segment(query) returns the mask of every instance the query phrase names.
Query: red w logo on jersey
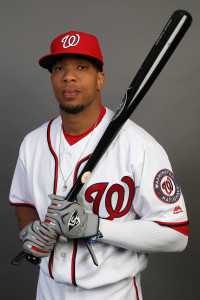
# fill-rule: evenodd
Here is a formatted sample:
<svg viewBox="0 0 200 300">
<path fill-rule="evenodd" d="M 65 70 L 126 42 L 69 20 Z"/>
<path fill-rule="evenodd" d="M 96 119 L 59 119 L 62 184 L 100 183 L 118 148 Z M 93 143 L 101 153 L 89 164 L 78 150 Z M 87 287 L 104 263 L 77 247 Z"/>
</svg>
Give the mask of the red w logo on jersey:
<svg viewBox="0 0 200 300">
<path fill-rule="evenodd" d="M 105 204 L 108 215 L 107 219 L 112 220 L 116 218 L 120 218 L 128 213 L 131 207 L 135 192 L 135 187 L 134 182 L 130 177 L 126 176 L 124 176 L 121 180 L 128 188 L 127 198 L 126 196 L 125 198 L 125 188 L 120 184 L 114 184 L 110 187 L 108 182 L 97 183 L 88 187 L 85 193 L 85 198 L 88 203 L 93 203 L 93 213 L 99 215 L 99 209 L 103 195 L 105 195 Z M 112 199 L 113 194 L 117 194 L 117 200 L 114 205 L 113 201 L 113 197 Z"/>
</svg>

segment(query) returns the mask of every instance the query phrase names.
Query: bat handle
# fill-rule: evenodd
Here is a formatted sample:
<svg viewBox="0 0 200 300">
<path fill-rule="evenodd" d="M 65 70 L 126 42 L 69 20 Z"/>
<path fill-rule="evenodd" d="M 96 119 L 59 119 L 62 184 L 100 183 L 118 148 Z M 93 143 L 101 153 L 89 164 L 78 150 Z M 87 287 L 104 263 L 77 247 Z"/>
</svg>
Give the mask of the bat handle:
<svg viewBox="0 0 200 300">
<path fill-rule="evenodd" d="M 36 257 L 31 254 L 26 253 L 25 256 L 28 261 L 35 265 L 37 265 L 41 263 L 41 258 L 37 257 Z"/>
<path fill-rule="evenodd" d="M 17 266 L 26 258 L 28 261 L 35 265 L 36 265 L 40 264 L 41 260 L 41 258 L 35 257 L 31 254 L 27 253 L 26 253 L 23 251 L 21 251 L 11 262 L 12 265 Z"/>
<path fill-rule="evenodd" d="M 35 257 L 31 254 L 26 253 L 23 251 L 21 251 L 11 262 L 11 264 L 15 266 L 19 266 L 21 263 L 25 258 L 30 262 L 35 265 L 36 265 L 40 264 L 41 260 L 41 258 Z M 98 266 L 98 262 L 96 256 L 92 247 L 91 243 L 89 242 L 85 239 L 85 242 L 92 259 L 95 265 Z"/>
</svg>

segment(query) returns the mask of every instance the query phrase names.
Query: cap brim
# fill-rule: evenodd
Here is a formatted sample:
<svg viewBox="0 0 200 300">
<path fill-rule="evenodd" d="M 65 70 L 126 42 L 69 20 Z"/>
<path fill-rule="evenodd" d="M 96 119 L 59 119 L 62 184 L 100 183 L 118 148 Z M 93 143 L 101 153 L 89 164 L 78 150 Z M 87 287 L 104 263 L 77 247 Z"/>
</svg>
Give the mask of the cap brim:
<svg viewBox="0 0 200 300">
<path fill-rule="evenodd" d="M 39 60 L 39 65 L 43 68 L 48 69 L 50 72 L 55 61 L 60 59 L 64 56 L 71 56 L 69 55 L 77 56 L 81 58 L 87 59 L 88 60 L 92 63 L 97 66 L 100 71 L 104 70 L 103 69 L 103 64 L 101 61 L 94 57 L 81 54 L 73 53 L 61 53 L 57 54 L 50 54 L 43 57 Z"/>
</svg>

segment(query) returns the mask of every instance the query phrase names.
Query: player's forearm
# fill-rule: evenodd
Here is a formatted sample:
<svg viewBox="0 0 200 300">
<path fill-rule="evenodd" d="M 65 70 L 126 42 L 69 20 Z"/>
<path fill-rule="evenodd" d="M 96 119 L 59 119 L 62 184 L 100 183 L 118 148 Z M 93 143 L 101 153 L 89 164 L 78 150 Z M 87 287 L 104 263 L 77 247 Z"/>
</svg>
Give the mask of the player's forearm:
<svg viewBox="0 0 200 300">
<path fill-rule="evenodd" d="M 101 219 L 99 228 L 103 235 L 103 238 L 99 239 L 99 241 L 107 243 L 123 248 L 133 251 L 150 253 L 157 252 L 176 252 L 183 251 L 187 245 L 188 237 L 168 227 L 165 227 L 153 222 L 149 221 L 141 220 L 137 220 L 119 223 L 119 222 L 112 221 Z"/>
<path fill-rule="evenodd" d="M 40 219 L 36 209 L 31 207 L 25 206 L 18 206 L 20 207 L 16 207 L 16 214 L 18 222 L 18 226 L 20 231 L 26 226 L 33 222 L 33 221 L 38 220 Z"/>
</svg>

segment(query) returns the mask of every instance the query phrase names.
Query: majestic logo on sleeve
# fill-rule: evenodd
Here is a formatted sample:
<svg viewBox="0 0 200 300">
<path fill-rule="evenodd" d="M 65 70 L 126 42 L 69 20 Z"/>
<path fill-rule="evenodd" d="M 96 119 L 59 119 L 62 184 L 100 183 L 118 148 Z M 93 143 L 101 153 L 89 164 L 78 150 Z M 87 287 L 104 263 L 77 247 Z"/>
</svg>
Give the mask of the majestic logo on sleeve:
<svg viewBox="0 0 200 300">
<path fill-rule="evenodd" d="M 68 35 L 66 36 L 62 39 L 63 47 L 63 48 L 67 49 L 65 48 L 73 47 L 77 45 L 78 45 L 78 44 L 80 40 L 80 35 L 78 34 L 74 35 L 70 35 L 72 36 Z"/>
<path fill-rule="evenodd" d="M 173 173 L 170 171 L 166 169 L 162 169 L 164 170 L 159 171 L 155 177 L 154 182 L 154 190 L 157 197 L 162 201 L 169 204 L 177 202 L 179 200 L 181 193 L 180 187 Z"/>
</svg>

